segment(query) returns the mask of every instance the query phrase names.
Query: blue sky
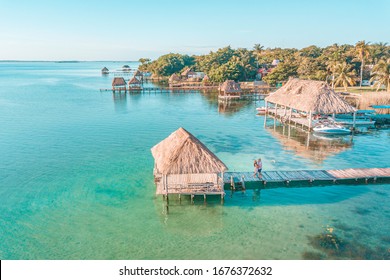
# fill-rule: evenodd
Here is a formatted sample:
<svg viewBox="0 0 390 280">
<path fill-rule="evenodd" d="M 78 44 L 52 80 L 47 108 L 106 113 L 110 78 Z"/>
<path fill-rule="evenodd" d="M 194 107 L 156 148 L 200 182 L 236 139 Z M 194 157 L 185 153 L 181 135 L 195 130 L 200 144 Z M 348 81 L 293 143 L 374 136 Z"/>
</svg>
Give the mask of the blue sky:
<svg viewBox="0 0 390 280">
<path fill-rule="evenodd" d="M 225 46 L 252 48 L 257 42 L 267 47 L 291 47 L 300 48 L 311 45 L 326 46 L 334 43 L 345 44 L 354 44 L 360 40 L 375 42 L 390 42 L 390 0 L 335 0 L 299 1 L 276 0 L 202 1 L 169 1 L 139 0 L 135 1 L 115 0 L 96 1 L 88 0 L 66 0 L 62 1 L 34 0 L 0 0 L 0 60 L 137 60 L 141 57 L 149 57 L 153 59 L 164 53 L 175 52 L 190 54 L 204 54 Z"/>
</svg>

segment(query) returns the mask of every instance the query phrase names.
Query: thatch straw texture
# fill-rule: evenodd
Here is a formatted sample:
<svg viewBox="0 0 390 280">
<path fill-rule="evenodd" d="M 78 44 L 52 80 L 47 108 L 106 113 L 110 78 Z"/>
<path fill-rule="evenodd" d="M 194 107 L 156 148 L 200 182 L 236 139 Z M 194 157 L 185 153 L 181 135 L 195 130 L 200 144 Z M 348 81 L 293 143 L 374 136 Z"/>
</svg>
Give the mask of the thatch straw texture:
<svg viewBox="0 0 390 280">
<path fill-rule="evenodd" d="M 208 173 L 218 173 L 227 170 L 226 165 L 203 144 L 194 136 L 183 128 L 179 128 L 169 136 L 151 149 L 152 154 L 155 160 L 155 166 L 159 174 L 185 174 Z"/>
<path fill-rule="evenodd" d="M 112 82 L 112 86 L 126 86 L 126 83 L 123 77 L 115 77 Z"/>
<path fill-rule="evenodd" d="M 169 79 L 169 81 L 170 83 L 175 82 L 176 82 L 180 81 L 180 77 L 176 74 L 175 73 L 171 75 Z"/>
<path fill-rule="evenodd" d="M 141 77 L 144 75 L 138 70 L 137 70 L 134 75 L 135 77 L 139 77 L 137 76 Z"/>
<path fill-rule="evenodd" d="M 187 77 L 190 72 L 191 72 L 191 68 L 187 68 L 189 67 L 185 68 L 185 69 L 186 70 L 182 71 L 181 76 L 183 76 Z"/>
<path fill-rule="evenodd" d="M 134 76 L 133 78 L 129 80 L 128 84 L 131 85 L 139 85 L 140 83 L 140 81 Z"/>
<path fill-rule="evenodd" d="M 241 93 L 242 90 L 241 89 L 240 84 L 239 84 L 232 80 L 226 80 L 218 89 L 226 94 L 233 93 Z"/>
<path fill-rule="evenodd" d="M 285 85 L 265 99 L 268 102 L 289 107 L 300 111 L 324 114 L 330 114 L 334 113 L 338 114 L 343 113 L 349 113 L 357 110 L 334 92 L 332 88 L 328 86 L 325 82 L 294 79 L 290 79 Z"/>
</svg>

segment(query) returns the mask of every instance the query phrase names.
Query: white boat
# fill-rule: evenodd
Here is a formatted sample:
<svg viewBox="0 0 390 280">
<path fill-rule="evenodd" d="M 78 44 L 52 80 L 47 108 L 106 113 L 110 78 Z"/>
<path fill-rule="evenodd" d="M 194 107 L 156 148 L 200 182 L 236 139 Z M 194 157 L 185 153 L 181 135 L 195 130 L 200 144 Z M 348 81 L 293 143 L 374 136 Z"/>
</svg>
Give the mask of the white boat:
<svg viewBox="0 0 390 280">
<path fill-rule="evenodd" d="M 259 115 L 260 114 L 265 114 L 266 112 L 266 107 L 260 107 L 256 108 L 256 109 Z"/>
<path fill-rule="evenodd" d="M 331 135 L 331 134 L 336 135 L 350 134 L 351 132 L 350 130 L 340 125 L 330 124 L 321 124 L 314 127 L 313 130 L 315 133 Z"/>
<path fill-rule="evenodd" d="M 361 119 L 357 119 L 355 122 L 355 126 L 359 126 L 374 127 L 375 125 L 375 121 L 368 119 L 365 120 Z M 349 120 L 335 119 L 335 123 L 336 122 L 341 125 L 345 126 L 349 126 L 352 127 L 353 125 L 353 121 Z"/>
</svg>

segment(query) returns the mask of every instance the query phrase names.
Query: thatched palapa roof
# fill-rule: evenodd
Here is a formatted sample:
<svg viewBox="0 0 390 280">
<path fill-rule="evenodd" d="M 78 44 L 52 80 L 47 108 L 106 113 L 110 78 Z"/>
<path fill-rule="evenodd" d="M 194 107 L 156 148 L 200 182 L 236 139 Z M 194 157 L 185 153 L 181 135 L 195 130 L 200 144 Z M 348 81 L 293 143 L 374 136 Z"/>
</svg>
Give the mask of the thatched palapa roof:
<svg viewBox="0 0 390 280">
<path fill-rule="evenodd" d="M 138 70 L 137 70 L 134 75 L 134 76 L 138 76 L 142 77 L 144 75 Z"/>
<path fill-rule="evenodd" d="M 225 93 L 241 93 L 242 90 L 241 89 L 240 84 L 235 82 L 236 81 L 230 80 L 226 80 L 219 88 L 219 90 Z"/>
<path fill-rule="evenodd" d="M 110 70 L 106 67 L 103 67 L 105 68 L 101 68 L 103 69 L 100 71 L 105 72 L 109 71 Z"/>
<path fill-rule="evenodd" d="M 218 173 L 227 170 L 226 165 L 203 144 L 194 136 L 183 128 L 181 127 L 165 139 L 156 145 L 151 150 L 152 154 L 155 160 L 155 165 L 158 173 L 165 174 L 185 174 L 208 173 Z"/>
<path fill-rule="evenodd" d="M 348 103 L 341 97 L 335 93 L 333 89 L 325 82 L 295 79 L 290 79 L 285 85 L 269 96 L 264 99 L 268 102 L 292 108 L 300 111 L 324 114 L 330 114 L 334 113 L 338 114 L 343 113 L 348 113 L 356 111 L 356 109 Z"/>
<path fill-rule="evenodd" d="M 136 85 L 140 84 L 140 81 L 134 76 L 133 78 L 129 80 L 128 84 L 131 85 Z"/>
<path fill-rule="evenodd" d="M 176 74 L 175 73 L 171 75 L 169 79 L 170 84 L 172 82 L 176 82 L 180 81 L 180 77 Z"/>
<path fill-rule="evenodd" d="M 123 77 L 115 77 L 112 82 L 112 86 L 126 86 L 126 83 Z"/>
<path fill-rule="evenodd" d="M 181 76 L 189 76 L 187 75 L 191 72 L 191 68 L 187 67 L 185 69 L 181 74 Z"/>
</svg>

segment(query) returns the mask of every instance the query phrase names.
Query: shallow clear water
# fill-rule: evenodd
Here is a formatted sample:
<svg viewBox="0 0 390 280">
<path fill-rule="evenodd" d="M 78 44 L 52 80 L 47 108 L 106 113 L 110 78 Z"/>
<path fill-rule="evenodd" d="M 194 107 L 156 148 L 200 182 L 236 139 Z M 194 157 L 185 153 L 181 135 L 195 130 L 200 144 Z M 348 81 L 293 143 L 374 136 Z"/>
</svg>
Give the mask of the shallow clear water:
<svg viewBox="0 0 390 280">
<path fill-rule="evenodd" d="M 227 109 L 218 106 L 215 96 L 195 92 L 130 95 L 99 92 L 99 88 L 110 88 L 112 76 L 100 76 L 100 69 L 106 66 L 110 69 L 120 68 L 124 63 L 136 67 L 135 63 L 108 62 L 56 63 L 2 62 L 0 69 L 0 259 L 295 259 L 308 258 L 308 254 L 315 253 L 324 258 L 389 258 L 390 238 L 390 185 L 386 183 L 336 185 L 293 188 L 278 188 L 231 193 L 227 191 L 225 205 L 221 206 L 218 199 L 210 199 L 205 206 L 202 199 L 192 204 L 171 199 L 168 215 L 161 197 L 156 197 L 152 173 L 154 163 L 149 149 L 182 125 L 207 145 L 232 170 L 252 170 L 252 159 L 262 156 L 264 170 L 324 169 L 362 167 L 388 167 L 390 156 L 390 130 L 376 130 L 352 137 L 326 139 L 311 134 L 307 148 L 307 134 L 290 128 L 290 140 L 286 140 L 289 130 L 278 125 L 274 130 L 272 119 L 268 121 L 267 129 L 263 126 L 264 118 L 255 114 L 256 103 L 231 104 Z M 325 232 L 327 228 L 353 250 L 335 255 L 314 245 L 313 238 Z"/>
</svg>

